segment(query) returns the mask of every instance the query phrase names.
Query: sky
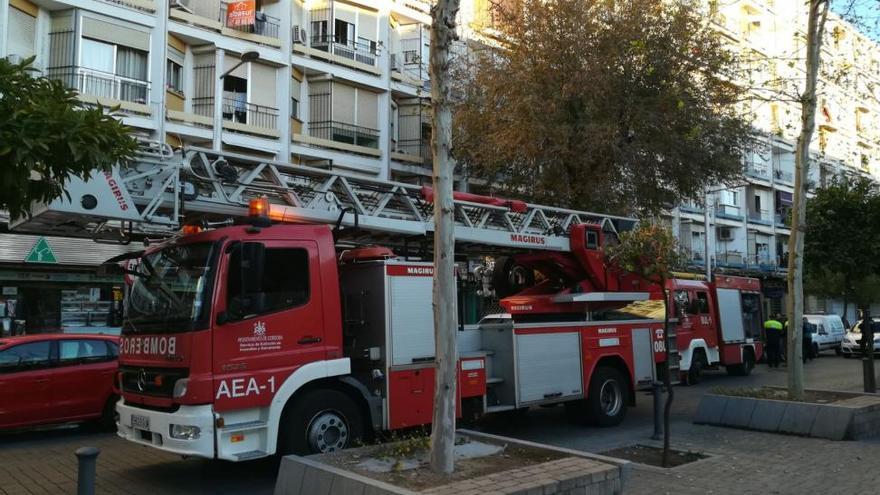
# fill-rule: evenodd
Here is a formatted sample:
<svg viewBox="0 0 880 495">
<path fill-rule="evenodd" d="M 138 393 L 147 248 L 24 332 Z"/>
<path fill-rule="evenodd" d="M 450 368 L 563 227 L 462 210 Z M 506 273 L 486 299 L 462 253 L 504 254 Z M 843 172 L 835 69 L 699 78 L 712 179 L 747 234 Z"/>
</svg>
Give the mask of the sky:
<svg viewBox="0 0 880 495">
<path fill-rule="evenodd" d="M 876 41 L 880 41 L 880 0 L 831 0 L 831 7 L 833 11 L 843 16 L 848 20 L 855 23 L 860 30 Z"/>
</svg>

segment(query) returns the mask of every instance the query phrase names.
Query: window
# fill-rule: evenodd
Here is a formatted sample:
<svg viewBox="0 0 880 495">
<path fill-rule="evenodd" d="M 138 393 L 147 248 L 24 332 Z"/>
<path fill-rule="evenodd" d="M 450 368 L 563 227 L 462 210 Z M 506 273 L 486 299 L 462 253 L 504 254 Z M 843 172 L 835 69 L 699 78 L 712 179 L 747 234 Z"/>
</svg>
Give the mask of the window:
<svg viewBox="0 0 880 495">
<path fill-rule="evenodd" d="M 145 103 L 147 99 L 147 52 L 140 50 L 83 37 L 81 47 L 81 66 L 88 70 L 82 77 L 79 90 L 86 94 L 120 99 L 126 101 Z"/>
<path fill-rule="evenodd" d="M 291 308 L 305 304 L 309 299 L 309 278 L 308 251 L 300 248 L 267 248 L 265 251 L 264 266 L 251 268 L 258 273 L 263 273 L 256 294 L 247 294 L 246 298 L 259 301 L 255 313 L 264 314 Z M 240 316 L 243 298 L 242 289 L 242 278 L 241 251 L 240 247 L 230 254 L 228 268 L 227 303 L 227 313 Z"/>
<path fill-rule="evenodd" d="M 44 367 L 48 365 L 50 359 L 51 341 L 41 341 L 22 344 L 0 351 L 0 372 L 6 372 L 21 371 L 27 369 Z"/>
<path fill-rule="evenodd" d="M 335 19 L 334 27 L 335 31 L 334 31 L 336 40 L 335 41 L 341 44 L 345 44 L 354 43 L 355 39 L 355 25 L 339 19 Z"/>
<path fill-rule="evenodd" d="M 59 342 L 59 360 L 61 364 L 71 364 L 106 361 L 109 357 L 106 343 L 101 340 L 63 340 Z"/>
<path fill-rule="evenodd" d="M 8 13 L 8 34 L 7 38 L 8 44 L 8 53 L 25 57 L 33 56 L 35 53 L 35 38 L 36 18 L 14 7 L 10 6 Z"/>
<path fill-rule="evenodd" d="M 182 92 L 182 66 L 179 64 L 171 60 L 167 60 L 167 88 L 174 91 Z"/>
<path fill-rule="evenodd" d="M 677 290 L 674 294 L 674 299 L 675 311 L 674 316 L 678 316 L 683 315 L 690 314 L 691 310 L 691 304 L 690 297 L 688 291 L 684 290 Z"/>
<path fill-rule="evenodd" d="M 699 314 L 709 314 L 709 306 L 708 297 L 705 292 L 697 292 L 697 302 L 696 306 L 699 311 Z"/>
<path fill-rule="evenodd" d="M 328 34 L 327 29 L 328 24 L 326 20 L 321 20 L 319 21 L 311 21 L 311 27 L 312 43 L 325 43 Z"/>
<path fill-rule="evenodd" d="M 83 38 L 81 45 L 81 66 L 88 69 L 104 72 L 109 74 L 114 72 L 114 45 L 91 39 Z"/>
<path fill-rule="evenodd" d="M 591 230 L 586 230 L 586 249 L 598 249 L 598 243 L 599 245 L 598 237 L 598 233 Z"/>
</svg>

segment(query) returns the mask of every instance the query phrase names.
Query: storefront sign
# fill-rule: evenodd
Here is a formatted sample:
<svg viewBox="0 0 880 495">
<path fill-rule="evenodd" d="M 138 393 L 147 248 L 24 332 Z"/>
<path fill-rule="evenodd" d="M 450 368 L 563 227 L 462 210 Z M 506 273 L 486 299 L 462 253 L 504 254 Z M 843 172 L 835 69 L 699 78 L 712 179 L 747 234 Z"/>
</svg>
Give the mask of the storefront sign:
<svg viewBox="0 0 880 495">
<path fill-rule="evenodd" d="M 2 290 L 2 295 L 17 295 L 18 293 L 18 288 L 16 287 L 3 287 Z"/>
<path fill-rule="evenodd" d="M 226 26 L 231 27 L 252 26 L 255 24 L 256 0 L 244 0 L 232 2 L 227 5 L 227 11 Z"/>
<path fill-rule="evenodd" d="M 54 264 L 58 262 L 51 248 L 45 238 L 46 237 L 40 237 L 33 246 L 23 262 L 28 263 L 47 263 Z"/>
</svg>

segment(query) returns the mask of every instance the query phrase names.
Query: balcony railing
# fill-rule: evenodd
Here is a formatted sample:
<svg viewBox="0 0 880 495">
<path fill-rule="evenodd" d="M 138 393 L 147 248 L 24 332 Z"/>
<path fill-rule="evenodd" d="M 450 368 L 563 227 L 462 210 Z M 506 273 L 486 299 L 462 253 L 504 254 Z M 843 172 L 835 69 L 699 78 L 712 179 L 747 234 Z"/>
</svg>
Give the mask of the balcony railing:
<svg viewBox="0 0 880 495">
<path fill-rule="evenodd" d="M 750 211 L 748 218 L 750 222 L 755 223 L 767 225 L 771 225 L 772 222 L 769 216 L 769 210 L 761 210 L 759 211 Z"/>
<path fill-rule="evenodd" d="M 197 115 L 209 117 L 213 117 L 214 107 L 214 101 L 215 99 L 212 95 L 207 97 L 194 97 L 192 100 L 193 109 L 193 113 Z"/>
<path fill-rule="evenodd" d="M 373 148 L 378 148 L 379 130 L 333 121 L 313 121 L 309 123 L 309 133 L 312 137 L 344 143 Z"/>
<path fill-rule="evenodd" d="M 791 172 L 775 169 L 774 174 L 775 179 L 782 182 L 793 184 L 793 173 Z"/>
<path fill-rule="evenodd" d="M 222 112 L 224 120 L 263 128 L 268 128 L 273 129 L 277 128 L 277 120 L 279 113 L 278 109 L 246 102 L 244 101 L 231 98 L 223 98 L 222 103 Z"/>
<path fill-rule="evenodd" d="M 82 95 L 106 98 L 142 104 L 147 104 L 149 96 L 149 82 L 77 66 L 66 66 L 50 68 L 46 70 L 47 77 L 60 81 L 66 86 L 76 90 Z"/>
<path fill-rule="evenodd" d="M 740 212 L 740 208 L 738 206 L 730 205 L 725 205 L 717 205 L 715 209 L 715 213 L 718 218 L 721 218 L 737 220 L 742 220 L 743 218 Z"/>
<path fill-rule="evenodd" d="M 424 139 L 407 139 L 405 140 L 399 140 L 397 147 L 400 153 L 414 156 L 418 156 L 424 159 L 428 159 L 432 158 L 432 153 L 430 145 L 430 142 Z"/>
<path fill-rule="evenodd" d="M 323 51 L 371 66 L 375 66 L 377 62 L 378 50 L 374 44 L 367 43 L 349 40 L 341 41 L 337 35 L 320 35 L 312 36 L 311 41 L 311 47 L 315 49 Z"/>
<path fill-rule="evenodd" d="M 770 176 L 769 170 L 764 167 L 760 167 L 749 165 L 745 169 L 745 175 L 758 179 L 769 180 Z"/>
<path fill-rule="evenodd" d="M 220 2 L 219 20 L 228 28 L 241 32 L 255 34 L 272 38 L 277 39 L 279 38 L 280 19 L 259 11 L 255 12 L 255 19 L 254 24 L 246 24 L 233 20 L 227 19 L 227 6 L 229 2 Z"/>
</svg>

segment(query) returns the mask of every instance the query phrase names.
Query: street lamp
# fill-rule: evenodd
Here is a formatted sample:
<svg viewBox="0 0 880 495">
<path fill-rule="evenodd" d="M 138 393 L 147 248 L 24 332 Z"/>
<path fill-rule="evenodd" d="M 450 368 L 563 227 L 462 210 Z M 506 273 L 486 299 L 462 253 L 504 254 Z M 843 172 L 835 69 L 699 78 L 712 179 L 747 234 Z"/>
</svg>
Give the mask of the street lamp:
<svg viewBox="0 0 880 495">
<path fill-rule="evenodd" d="M 243 64 L 247 62 L 251 62 L 259 59 L 259 53 L 256 51 L 248 51 L 241 54 L 239 62 L 219 76 L 219 79 L 223 79 L 233 71 L 239 67 Z"/>
</svg>

